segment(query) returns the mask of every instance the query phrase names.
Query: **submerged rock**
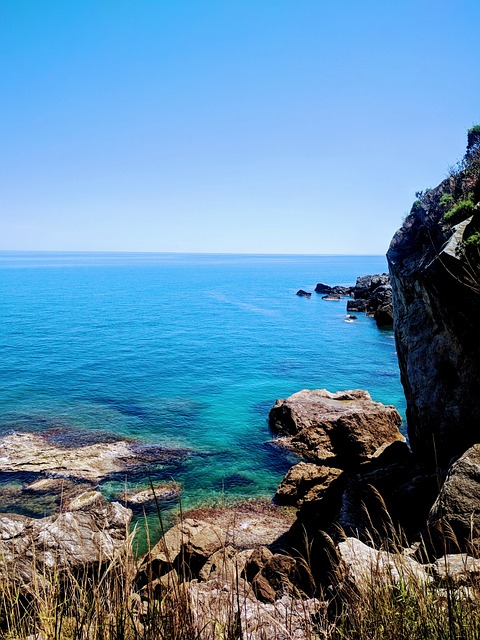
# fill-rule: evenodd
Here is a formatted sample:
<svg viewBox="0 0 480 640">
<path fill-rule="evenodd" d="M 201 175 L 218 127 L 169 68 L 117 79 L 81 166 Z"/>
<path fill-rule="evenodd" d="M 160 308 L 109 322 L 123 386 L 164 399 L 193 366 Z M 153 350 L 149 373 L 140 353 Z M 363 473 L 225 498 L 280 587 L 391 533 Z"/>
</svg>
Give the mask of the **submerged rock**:
<svg viewBox="0 0 480 640">
<path fill-rule="evenodd" d="M 269 423 L 272 430 L 280 435 L 284 444 L 300 455 L 319 464 L 344 468 L 354 466 L 372 457 L 378 449 L 388 443 L 404 439 L 398 428 L 401 422 L 401 417 L 395 408 L 372 401 L 368 392 L 361 390 L 351 390 L 332 393 L 324 390 L 304 390 L 296 393 L 286 399 L 277 400 L 269 415 Z"/>
<path fill-rule="evenodd" d="M 52 444 L 42 435 L 31 433 L 15 433 L 0 438 L 0 472 L 16 473 L 23 472 L 54 475 L 58 477 L 73 478 L 96 482 L 105 477 L 131 470 L 153 462 L 177 460 L 185 458 L 189 454 L 187 450 L 169 449 L 165 447 L 143 446 L 131 441 L 121 441 L 95 444 L 77 447 L 63 447 Z"/>
<path fill-rule="evenodd" d="M 302 297 L 311 298 L 311 292 L 308 292 L 302 289 L 301 289 L 296 292 L 296 295 Z"/>
</svg>

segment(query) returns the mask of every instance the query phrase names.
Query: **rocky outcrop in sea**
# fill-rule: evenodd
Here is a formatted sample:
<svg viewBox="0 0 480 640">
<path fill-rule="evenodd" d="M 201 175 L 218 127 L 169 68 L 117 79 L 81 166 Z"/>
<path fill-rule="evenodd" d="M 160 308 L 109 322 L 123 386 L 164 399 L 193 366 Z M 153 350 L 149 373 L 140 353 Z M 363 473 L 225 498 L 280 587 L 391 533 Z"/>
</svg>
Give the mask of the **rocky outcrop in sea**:
<svg viewBox="0 0 480 640">
<path fill-rule="evenodd" d="M 318 283 L 315 288 L 315 292 L 322 294 L 323 299 L 328 300 L 339 300 L 345 297 L 353 298 L 347 301 L 347 313 L 357 312 L 366 314 L 374 318 L 379 327 L 390 327 L 393 323 L 392 292 L 389 275 L 384 273 L 357 277 L 355 286 L 330 286 L 323 283 Z"/>
</svg>

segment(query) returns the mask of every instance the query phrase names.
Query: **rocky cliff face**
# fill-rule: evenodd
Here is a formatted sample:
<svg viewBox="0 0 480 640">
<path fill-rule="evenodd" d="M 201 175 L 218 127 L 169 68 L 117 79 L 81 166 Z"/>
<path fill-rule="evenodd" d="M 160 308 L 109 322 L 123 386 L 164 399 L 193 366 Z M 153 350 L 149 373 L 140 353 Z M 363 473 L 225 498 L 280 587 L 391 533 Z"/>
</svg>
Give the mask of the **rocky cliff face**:
<svg viewBox="0 0 480 640">
<path fill-rule="evenodd" d="M 462 165 L 436 188 L 420 194 L 402 227 L 394 236 L 387 255 L 392 283 L 396 341 L 402 382 L 407 400 L 408 433 L 413 452 L 426 463 L 433 466 L 437 461 L 444 469 L 451 459 L 459 456 L 470 446 L 480 440 L 480 246 L 478 230 L 480 225 L 480 140 L 469 140 L 469 147 Z"/>
</svg>

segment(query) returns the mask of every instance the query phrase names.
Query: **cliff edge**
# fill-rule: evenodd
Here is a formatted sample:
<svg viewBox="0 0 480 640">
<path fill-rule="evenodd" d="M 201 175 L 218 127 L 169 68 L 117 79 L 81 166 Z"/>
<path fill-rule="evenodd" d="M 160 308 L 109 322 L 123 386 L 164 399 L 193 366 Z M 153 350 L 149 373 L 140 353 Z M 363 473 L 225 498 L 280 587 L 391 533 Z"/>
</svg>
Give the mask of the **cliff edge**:
<svg viewBox="0 0 480 640">
<path fill-rule="evenodd" d="M 451 460 L 459 456 L 480 439 L 480 125 L 469 130 L 467 151 L 465 157 L 444 181 L 435 188 L 418 193 L 410 213 L 394 236 L 387 254 L 393 292 L 394 326 L 401 377 L 407 401 L 408 434 L 412 451 L 424 464 L 446 468 Z"/>
</svg>

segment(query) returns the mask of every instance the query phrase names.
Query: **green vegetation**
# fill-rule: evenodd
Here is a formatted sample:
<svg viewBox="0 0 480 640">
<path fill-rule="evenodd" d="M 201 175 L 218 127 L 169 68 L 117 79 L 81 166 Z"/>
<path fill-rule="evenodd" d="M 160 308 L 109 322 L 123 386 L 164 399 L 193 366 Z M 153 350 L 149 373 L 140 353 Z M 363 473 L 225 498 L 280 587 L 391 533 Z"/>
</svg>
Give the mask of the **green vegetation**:
<svg viewBox="0 0 480 640">
<path fill-rule="evenodd" d="M 468 130 L 467 149 L 467 154 L 476 148 L 480 148 L 480 125 L 476 125 Z"/>
<path fill-rule="evenodd" d="M 444 214 L 443 219 L 447 222 L 451 224 L 456 224 L 462 221 L 471 216 L 475 208 L 475 204 L 471 198 L 470 193 L 468 197 L 458 201 L 453 207 Z"/>
<path fill-rule="evenodd" d="M 480 247 L 480 231 L 475 231 L 477 232 L 472 233 L 464 242 L 465 247 Z"/>
<path fill-rule="evenodd" d="M 454 205 L 454 199 L 452 194 L 448 193 L 444 193 L 441 197 L 439 203 L 442 207 L 444 210 L 449 211 Z"/>
</svg>

